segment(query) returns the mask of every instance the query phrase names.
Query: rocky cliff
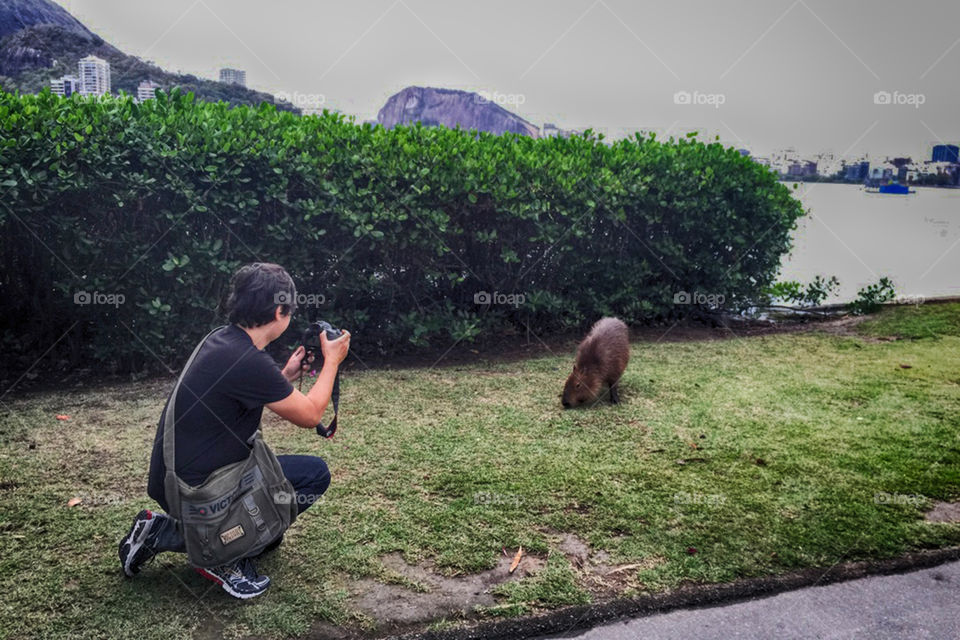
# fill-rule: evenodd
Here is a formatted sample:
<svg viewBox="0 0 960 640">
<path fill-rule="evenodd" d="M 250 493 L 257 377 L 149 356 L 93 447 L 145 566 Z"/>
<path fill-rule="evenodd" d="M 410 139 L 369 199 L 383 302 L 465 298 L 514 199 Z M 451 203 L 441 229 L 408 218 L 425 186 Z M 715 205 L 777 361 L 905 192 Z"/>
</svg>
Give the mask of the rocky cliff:
<svg viewBox="0 0 960 640">
<path fill-rule="evenodd" d="M 41 24 L 50 25 L 58 25 L 68 31 L 93 36 L 87 28 L 63 8 L 51 0 L 3 0 L 0 4 L 0 39 L 23 29 Z"/>
<path fill-rule="evenodd" d="M 377 121 L 387 128 L 402 124 L 420 122 L 426 126 L 442 125 L 451 128 L 459 126 L 463 129 L 473 129 L 499 134 L 511 132 L 537 138 L 539 131 L 536 126 L 476 93 L 457 90 L 422 87 L 408 87 L 390 97 L 378 113 Z"/>
</svg>

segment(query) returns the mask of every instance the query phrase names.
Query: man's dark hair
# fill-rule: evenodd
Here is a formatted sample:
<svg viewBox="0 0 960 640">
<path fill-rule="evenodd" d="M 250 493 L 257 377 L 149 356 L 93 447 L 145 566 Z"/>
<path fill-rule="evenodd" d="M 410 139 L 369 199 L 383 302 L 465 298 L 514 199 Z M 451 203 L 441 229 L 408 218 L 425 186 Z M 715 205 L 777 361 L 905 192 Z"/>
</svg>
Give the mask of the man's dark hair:
<svg viewBox="0 0 960 640">
<path fill-rule="evenodd" d="M 229 293 L 225 307 L 229 322 L 248 328 L 264 325 L 274 320 L 276 307 L 281 305 L 281 313 L 288 316 L 297 309 L 297 297 L 295 285 L 291 277 L 285 269 L 279 265 L 271 263 L 253 263 L 242 267 L 233 276 Z"/>
</svg>

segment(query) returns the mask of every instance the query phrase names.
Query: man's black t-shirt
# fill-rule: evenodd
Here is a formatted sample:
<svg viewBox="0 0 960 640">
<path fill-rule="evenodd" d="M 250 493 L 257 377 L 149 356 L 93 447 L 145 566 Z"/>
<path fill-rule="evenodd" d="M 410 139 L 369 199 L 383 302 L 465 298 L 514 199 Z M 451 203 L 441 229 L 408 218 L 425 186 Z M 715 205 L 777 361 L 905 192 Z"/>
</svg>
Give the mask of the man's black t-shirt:
<svg viewBox="0 0 960 640">
<path fill-rule="evenodd" d="M 282 374 L 280 368 L 270 355 L 256 348 L 248 334 L 238 326 L 229 325 L 210 334 L 183 378 L 176 400 L 175 453 L 176 473 L 184 481 L 195 486 L 201 484 L 214 469 L 248 458 L 250 447 L 246 442 L 259 427 L 263 405 L 284 399 L 292 393 L 294 387 Z M 147 493 L 166 510 L 167 506 L 164 493 L 165 466 L 163 456 L 163 434 L 167 405 L 160 416 L 152 453 Z"/>
</svg>

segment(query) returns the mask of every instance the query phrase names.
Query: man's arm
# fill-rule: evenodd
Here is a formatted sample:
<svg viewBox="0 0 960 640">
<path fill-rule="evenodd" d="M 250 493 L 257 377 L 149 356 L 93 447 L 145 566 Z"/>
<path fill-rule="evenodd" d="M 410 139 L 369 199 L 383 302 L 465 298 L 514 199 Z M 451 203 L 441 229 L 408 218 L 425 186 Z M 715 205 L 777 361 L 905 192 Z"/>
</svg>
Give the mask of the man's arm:
<svg viewBox="0 0 960 640">
<path fill-rule="evenodd" d="M 295 389 L 284 399 L 266 405 L 271 411 L 302 428 L 314 428 L 322 419 L 330 400 L 334 382 L 339 366 L 348 353 L 350 340 L 350 333 L 344 329 L 342 337 L 328 342 L 325 332 L 321 332 L 320 339 L 324 357 L 324 364 L 313 386 L 306 395 Z"/>
</svg>

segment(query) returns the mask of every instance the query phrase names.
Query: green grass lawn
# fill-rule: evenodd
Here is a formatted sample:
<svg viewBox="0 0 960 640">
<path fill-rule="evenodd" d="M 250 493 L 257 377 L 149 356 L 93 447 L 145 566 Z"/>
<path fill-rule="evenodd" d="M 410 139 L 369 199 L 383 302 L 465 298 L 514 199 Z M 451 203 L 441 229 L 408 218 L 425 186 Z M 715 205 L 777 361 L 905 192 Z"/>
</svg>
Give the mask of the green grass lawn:
<svg viewBox="0 0 960 640">
<path fill-rule="evenodd" d="M 862 331 L 867 334 L 915 339 L 922 338 L 934 338 L 945 335 L 960 336 L 960 304 L 950 303 L 946 304 L 908 305 L 891 308 L 865 321 L 862 326 Z"/>
<path fill-rule="evenodd" d="M 281 548 L 260 565 L 274 581 L 265 596 L 240 604 L 192 572 L 181 556 L 161 555 L 134 580 L 121 578 L 115 544 L 140 508 L 154 506 L 144 493 L 154 426 L 172 381 L 134 384 L 90 391 L 36 394 L 0 404 L 0 633 L 13 637 L 77 636 L 166 638 L 253 634 L 282 637 L 304 634 L 316 620 L 369 628 L 375 621 L 353 608 L 347 593 L 352 582 L 364 576 L 421 589 L 379 562 L 383 555 L 399 551 L 411 565 L 429 561 L 440 571 L 461 575 L 490 568 L 520 545 L 545 562 L 540 574 L 495 588 L 500 605 L 479 615 L 508 615 L 602 598 L 554 543 L 559 532 L 574 534 L 618 565 L 639 565 L 621 573 L 620 595 L 660 591 L 688 582 L 717 582 L 960 543 L 960 525 L 924 522 L 922 515 L 935 500 L 956 500 L 960 494 L 960 304 L 887 310 L 860 326 L 861 335 L 839 336 L 817 331 L 714 341 L 634 343 L 619 405 L 563 412 L 558 398 L 573 352 L 527 360 L 430 369 L 351 371 L 343 382 L 341 430 L 332 442 L 266 416 L 265 435 L 277 453 L 321 454 L 330 464 L 334 479 L 326 497 L 298 520 Z M 888 334 L 910 337 L 893 341 L 874 339 Z M 78 507 L 65 506 L 74 496 L 85 499 Z"/>
</svg>

